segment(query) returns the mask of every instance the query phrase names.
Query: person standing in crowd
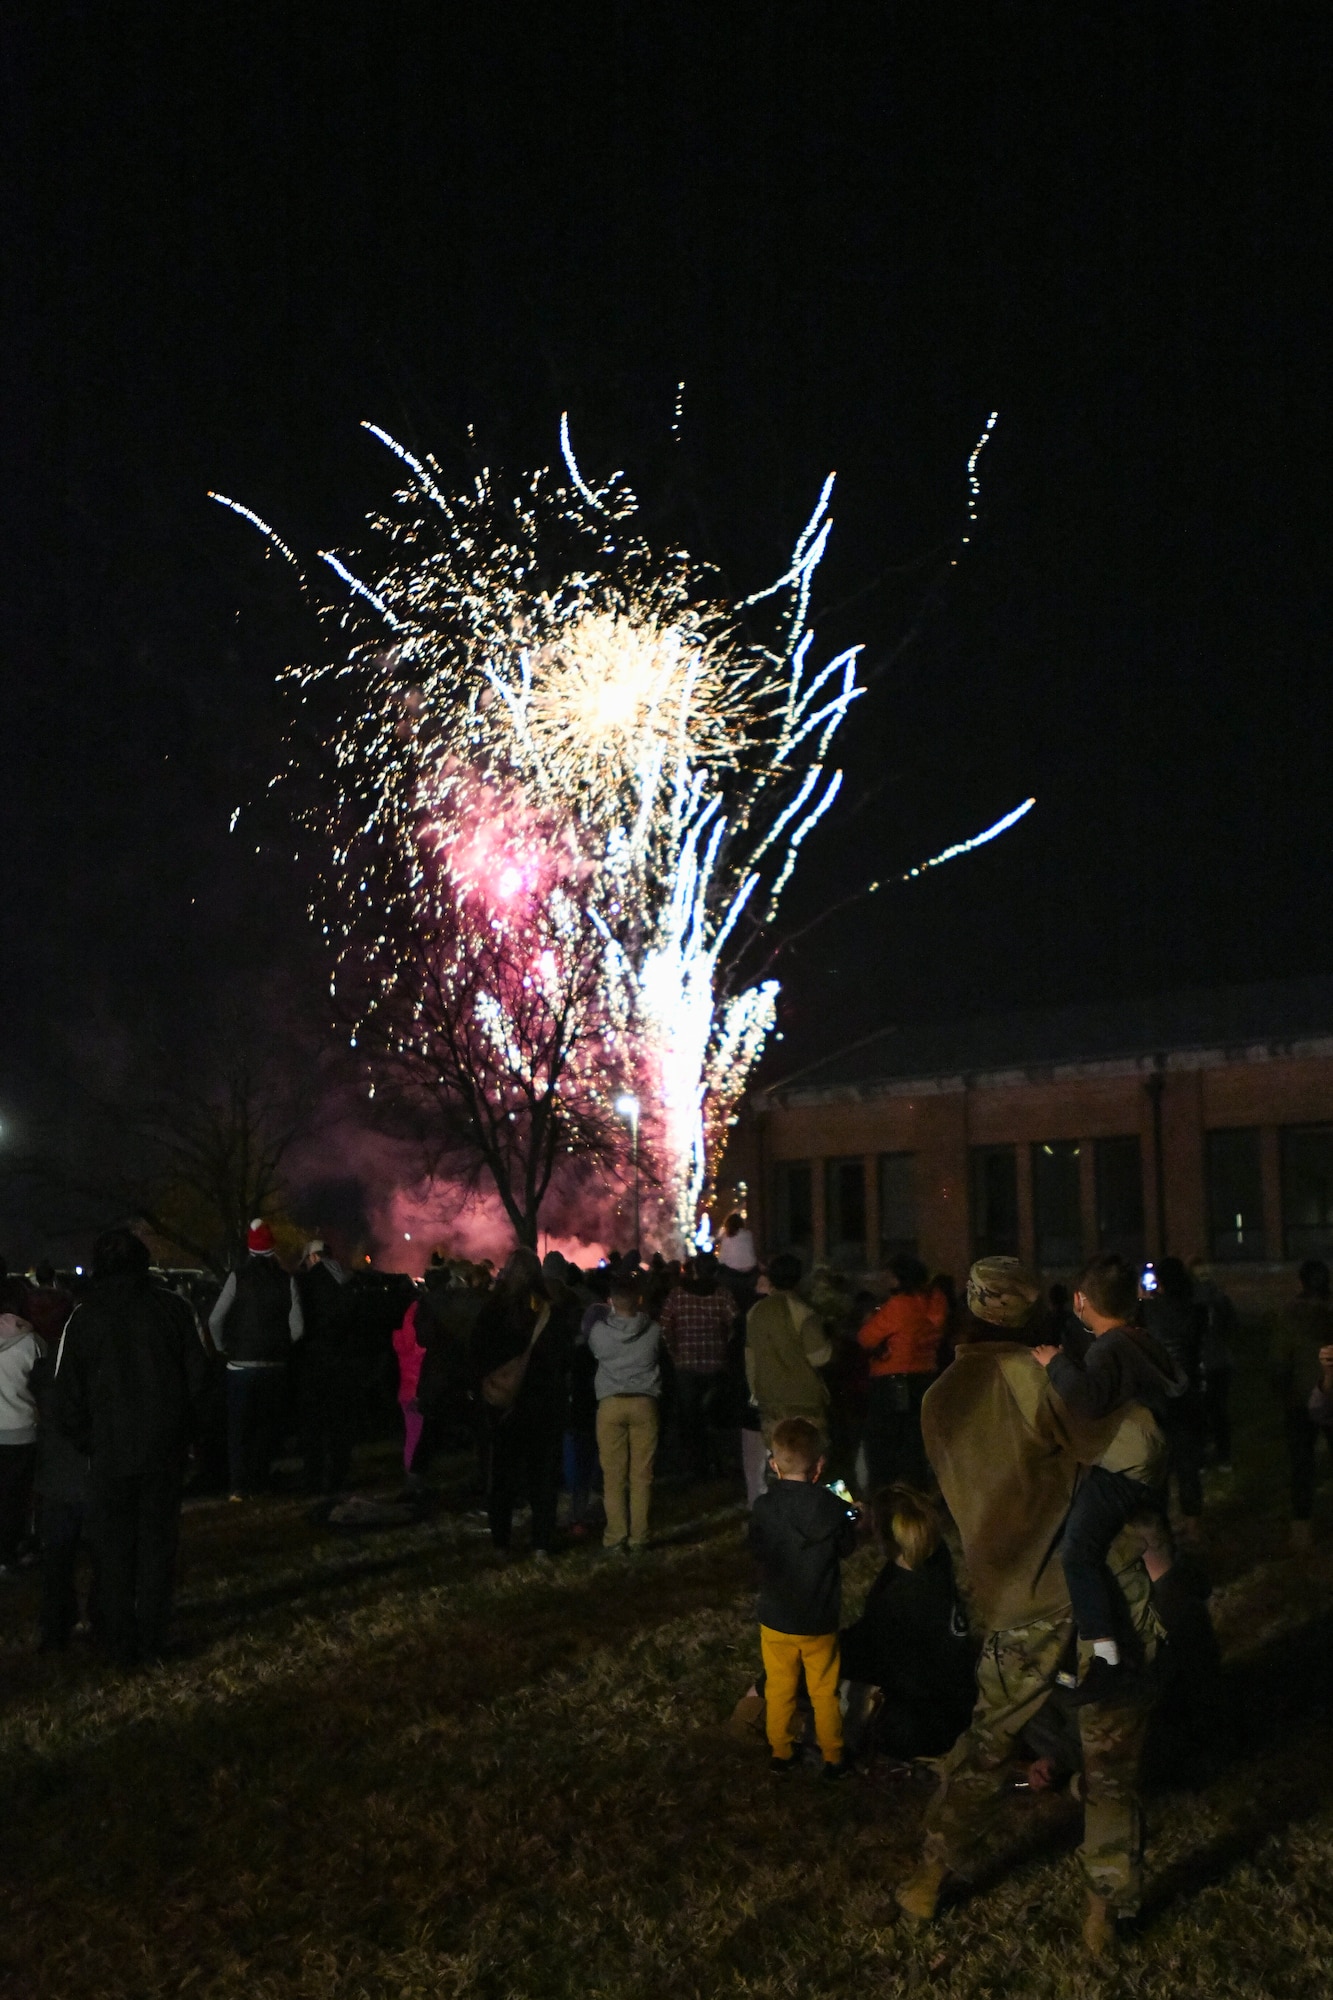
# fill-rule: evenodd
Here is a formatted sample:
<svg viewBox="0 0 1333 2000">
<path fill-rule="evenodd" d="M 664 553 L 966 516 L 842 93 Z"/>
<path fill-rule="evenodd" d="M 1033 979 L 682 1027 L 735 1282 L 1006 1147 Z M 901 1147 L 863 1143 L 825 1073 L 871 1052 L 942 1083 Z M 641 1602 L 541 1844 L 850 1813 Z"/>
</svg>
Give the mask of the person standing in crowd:
<svg viewBox="0 0 1333 2000">
<path fill-rule="evenodd" d="M 937 1351 L 948 1322 L 948 1302 L 930 1283 L 927 1267 L 911 1255 L 898 1255 L 889 1261 L 895 1288 L 884 1304 L 863 1322 L 856 1338 L 869 1357 L 870 1378 L 864 1444 L 871 1492 L 899 1479 L 921 1487 L 929 1481 L 920 1432 L 920 1408 L 927 1389 L 935 1378 Z"/>
<path fill-rule="evenodd" d="M 285 1407 L 288 1360 L 304 1331 L 304 1312 L 297 1283 L 277 1261 L 273 1232 L 261 1217 L 249 1224 L 246 1259 L 228 1277 L 209 1317 L 209 1330 L 216 1348 L 227 1358 L 227 1415 L 230 1499 L 238 1502 L 266 1488 L 281 1438 Z"/>
<path fill-rule="evenodd" d="M 588 1346 L 596 1362 L 597 1442 L 602 1471 L 606 1524 L 603 1547 L 609 1552 L 640 1553 L 648 1547 L 653 1472 L 659 1426 L 661 1328 L 643 1309 L 643 1292 L 637 1277 L 621 1271 L 612 1276 L 608 1311 L 588 1324 Z"/>
<path fill-rule="evenodd" d="M 1101 1458 L 1120 1419 L 1085 1425 L 1066 1412 L 1024 1336 L 1041 1289 L 1015 1258 L 995 1257 L 973 1264 L 956 1360 L 926 1395 L 922 1412 L 926 1449 L 962 1541 L 972 1605 L 985 1631 L 978 1669 L 977 1703 L 969 1726 L 939 1764 L 940 1786 L 926 1814 L 923 1861 L 895 1892 L 905 1916 L 929 1922 L 950 1875 L 966 1879 L 1002 1802 L 1016 1739 L 1047 1704 L 1071 1648 L 1074 1631 L 1068 1592 L 1057 1554 L 1081 1467 Z M 1084 1837 L 1078 1857 L 1089 1895 L 1082 1937 L 1091 1954 L 1101 1955 L 1115 1934 L 1115 1921 L 1138 1907 L 1142 1870 L 1138 1777 L 1150 1703 L 1140 1692 L 1131 1705 L 1078 1710 L 1083 1760 Z M 1125 1632 L 1144 1661 L 1156 1651 L 1149 1580 L 1132 1537 L 1118 1543 L 1111 1563 L 1126 1604 Z"/>
<path fill-rule="evenodd" d="M 761 1569 L 759 1620 L 765 1680 L 766 1727 L 773 1775 L 787 1776 L 797 1764 L 794 1724 L 799 1686 L 802 1676 L 810 1699 L 825 1779 L 849 1776 L 838 1695 L 841 1562 L 855 1550 L 857 1513 L 821 1481 L 825 1464 L 820 1432 L 814 1423 L 798 1418 L 781 1420 L 773 1431 L 771 1460 L 776 1482 L 754 1502 L 747 1538 Z"/>
<path fill-rule="evenodd" d="M 34 1267 L 34 1283 L 28 1287 L 25 1316 L 37 1335 L 50 1346 L 54 1346 L 74 1306 L 73 1295 L 58 1284 L 56 1271 L 49 1261 L 39 1261 Z"/>
<path fill-rule="evenodd" d="M 1202 1260 L 1197 1259 L 1190 1265 L 1199 1335 L 1202 1403 L 1201 1417 L 1205 1441 L 1211 1445 L 1215 1466 L 1226 1475 L 1233 1471 L 1230 1399 L 1238 1321 L 1233 1302 L 1204 1271 Z"/>
<path fill-rule="evenodd" d="M 567 1398 L 561 1452 L 562 1479 L 569 1496 L 568 1528 L 573 1541 L 587 1540 L 597 1462 L 596 1426 L 597 1404 L 595 1389 L 596 1364 L 588 1346 L 585 1319 L 596 1298 L 578 1267 L 553 1250 L 542 1259 L 542 1273 L 556 1309 L 562 1314 L 568 1336 Z"/>
<path fill-rule="evenodd" d="M 350 1470 L 354 1426 L 355 1364 L 350 1350 L 352 1334 L 346 1290 L 347 1274 L 320 1239 L 307 1243 L 297 1284 L 301 1302 L 304 1331 L 299 1351 L 298 1427 L 306 1493 L 328 1496 L 338 1493 L 346 1484 Z"/>
<path fill-rule="evenodd" d="M 722 1282 L 730 1290 L 740 1314 L 747 1312 L 757 1297 L 758 1259 L 754 1236 L 740 1211 L 732 1211 L 725 1219 L 717 1244 L 717 1258 Z"/>
<path fill-rule="evenodd" d="M 14 1575 L 24 1538 L 29 1532 L 37 1457 L 37 1403 L 31 1378 L 47 1348 L 26 1318 L 11 1310 L 0 1313 L 0 1581 Z"/>
<path fill-rule="evenodd" d="M 1179 1540 L 1186 1545 L 1200 1541 L 1203 1506 L 1201 1475 L 1202 1451 L 1202 1404 L 1199 1327 L 1195 1312 L 1193 1288 L 1187 1268 L 1178 1257 L 1163 1257 L 1155 1267 L 1156 1289 L 1140 1286 L 1142 1322 L 1146 1330 L 1171 1359 L 1184 1382 L 1183 1392 L 1173 1397 L 1166 1410 L 1164 1426 L 1170 1479 L 1174 1479 L 1180 1510 Z"/>
<path fill-rule="evenodd" d="M 770 1450 L 775 1424 L 787 1418 L 803 1417 L 814 1425 L 824 1448 L 828 1441 L 829 1388 L 820 1371 L 832 1361 L 832 1345 L 818 1314 L 796 1294 L 801 1274 L 800 1259 L 792 1253 L 783 1253 L 773 1259 L 767 1275 L 770 1291 L 751 1308 L 746 1319 L 746 1378 L 758 1409 L 763 1442 Z"/>
<path fill-rule="evenodd" d="M 1312 1412 L 1310 1399 L 1322 1388 L 1321 1350 L 1333 1344 L 1333 1305 L 1330 1301 L 1330 1271 L 1323 1259 L 1307 1259 L 1298 1273 L 1300 1292 L 1280 1313 L 1270 1344 L 1270 1369 L 1275 1389 L 1281 1398 L 1290 1470 L 1291 1512 L 1290 1538 L 1293 1548 L 1304 1551 L 1311 1543 L 1317 1444 L 1322 1430 L 1333 1452 L 1333 1432 L 1324 1427 Z"/>
<path fill-rule="evenodd" d="M 710 1475 L 710 1406 L 725 1378 L 728 1343 L 736 1318 L 734 1295 L 720 1284 L 716 1259 L 702 1254 L 686 1263 L 682 1276 L 665 1301 L 660 1322 L 664 1343 L 673 1363 L 675 1419 L 688 1473 L 698 1481 Z"/>
<path fill-rule="evenodd" d="M 399 1326 L 394 1330 L 393 1341 L 399 1376 L 398 1398 L 404 1429 L 403 1461 L 405 1477 L 412 1478 L 413 1462 L 421 1435 L 424 1421 L 417 1399 L 417 1390 L 426 1351 L 417 1336 L 417 1319 L 423 1300 L 414 1298 Z"/>
<path fill-rule="evenodd" d="M 511 1550 L 513 1512 L 524 1487 L 531 1507 L 532 1554 L 536 1560 L 549 1560 L 554 1550 L 569 1358 L 568 1330 L 562 1316 L 554 1314 L 536 1253 L 522 1245 L 512 1252 L 476 1319 L 471 1341 L 472 1366 L 486 1420 L 489 1441 L 487 1510 L 492 1544 L 506 1558 Z"/>
<path fill-rule="evenodd" d="M 47 1652 L 67 1649 L 79 1619 L 77 1572 L 80 1548 L 87 1548 L 93 1560 L 94 1574 L 88 1602 L 88 1623 L 97 1639 L 103 1638 L 96 1600 L 96 1555 L 90 1531 L 90 1468 L 87 1454 L 78 1450 L 52 1421 L 51 1410 L 57 1347 L 49 1346 L 33 1371 L 32 1384 L 38 1406 L 38 1437 L 36 1487 L 41 1558 L 41 1596 L 39 1650 Z"/>
<path fill-rule="evenodd" d="M 207 1395 L 207 1366 L 197 1323 L 187 1302 L 151 1281 L 148 1248 L 129 1229 L 115 1229 L 98 1238 L 93 1255 L 93 1284 L 67 1322 L 60 1344 L 51 1396 L 51 1422 L 89 1463 L 90 1529 L 96 1552 L 97 1604 L 102 1631 L 114 1661 L 125 1669 L 160 1656 L 166 1643 L 173 1592 L 181 1491 L 188 1444 Z"/>
</svg>

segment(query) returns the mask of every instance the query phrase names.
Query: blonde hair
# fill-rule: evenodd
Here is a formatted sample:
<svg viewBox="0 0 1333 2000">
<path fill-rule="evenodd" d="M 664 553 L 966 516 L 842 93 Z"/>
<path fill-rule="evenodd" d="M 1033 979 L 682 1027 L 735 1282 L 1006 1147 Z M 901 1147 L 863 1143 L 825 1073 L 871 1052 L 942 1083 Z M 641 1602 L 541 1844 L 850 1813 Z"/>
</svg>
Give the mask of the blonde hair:
<svg viewBox="0 0 1333 2000">
<path fill-rule="evenodd" d="M 771 1445 L 771 1455 L 779 1471 L 785 1475 L 809 1472 L 824 1454 L 820 1431 L 808 1419 L 797 1417 L 780 1420 L 774 1427 Z"/>
<path fill-rule="evenodd" d="M 876 1493 L 872 1505 L 872 1518 L 876 1534 L 886 1551 L 892 1548 L 901 1556 L 906 1567 L 915 1571 L 928 1560 L 940 1543 L 942 1533 L 940 1520 L 935 1506 L 928 1497 L 906 1483 L 897 1483 Z"/>
</svg>

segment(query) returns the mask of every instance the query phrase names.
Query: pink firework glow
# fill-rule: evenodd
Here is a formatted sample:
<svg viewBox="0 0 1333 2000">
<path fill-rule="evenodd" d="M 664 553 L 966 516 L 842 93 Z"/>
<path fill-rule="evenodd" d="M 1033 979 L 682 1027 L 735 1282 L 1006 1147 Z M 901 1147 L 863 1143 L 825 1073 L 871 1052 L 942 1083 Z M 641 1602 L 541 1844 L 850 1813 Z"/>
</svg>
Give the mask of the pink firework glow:
<svg viewBox="0 0 1333 2000">
<path fill-rule="evenodd" d="M 569 1173 L 625 1155 L 613 1108 L 626 1092 L 638 1098 L 651 1239 L 670 1251 L 707 1239 L 711 1180 L 741 1093 L 774 1021 L 777 982 L 745 975 L 770 930 L 804 842 L 837 798 L 843 776 L 830 757 L 838 729 L 859 697 L 856 647 L 819 662 L 809 621 L 812 580 L 829 538 L 830 477 L 779 581 L 735 604 L 683 549 L 652 550 L 632 526 L 638 505 L 619 473 L 595 487 L 582 476 L 562 421 L 563 478 L 543 470 L 507 488 L 484 471 L 465 492 L 451 493 L 442 470 L 369 425 L 403 470 L 391 511 L 373 518 L 380 556 L 321 555 L 348 594 L 322 610 L 332 641 L 326 656 L 287 674 L 304 726 L 325 742 L 329 781 L 298 816 L 333 860 L 316 913 L 334 949 L 333 988 L 359 998 L 355 1047 L 412 1071 L 419 1101 L 453 1105 L 455 1142 L 476 1145 L 514 1227 L 534 1241 L 540 1202 Z M 299 792 L 308 753 L 289 772 Z"/>
</svg>

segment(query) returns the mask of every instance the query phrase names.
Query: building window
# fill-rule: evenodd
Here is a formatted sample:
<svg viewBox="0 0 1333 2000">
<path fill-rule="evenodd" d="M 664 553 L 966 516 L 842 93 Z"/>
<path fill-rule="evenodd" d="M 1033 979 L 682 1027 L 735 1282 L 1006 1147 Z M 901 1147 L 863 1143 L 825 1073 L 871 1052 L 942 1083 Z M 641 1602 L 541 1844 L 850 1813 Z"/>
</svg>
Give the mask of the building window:
<svg viewBox="0 0 1333 2000">
<path fill-rule="evenodd" d="M 894 1255 L 918 1253 L 918 1233 L 915 1176 L 915 1156 L 910 1153 L 880 1154 L 878 1167 L 880 1234 L 880 1263 L 885 1264 Z"/>
<path fill-rule="evenodd" d="M 836 1270 L 863 1270 L 867 1264 L 866 1197 L 864 1159 L 858 1157 L 847 1159 L 830 1159 L 826 1164 L 826 1259 Z"/>
<path fill-rule="evenodd" d="M 1313 1256 L 1327 1258 L 1333 1251 L 1333 1126 L 1288 1127 L 1281 1132 L 1281 1179 L 1285 1256 L 1293 1262 Z"/>
<path fill-rule="evenodd" d="M 1036 1252 L 1038 1265 L 1045 1269 L 1074 1267 L 1082 1260 L 1082 1231 L 1080 1181 L 1080 1148 L 1078 1142 L 1053 1142 L 1032 1145 L 1031 1156 Z"/>
<path fill-rule="evenodd" d="M 793 1251 L 808 1261 L 813 1251 L 813 1176 L 810 1162 L 780 1162 L 774 1170 L 774 1223 L 772 1251 Z"/>
<path fill-rule="evenodd" d="M 1260 1133 L 1257 1127 L 1210 1131 L 1206 1134 L 1210 1248 L 1213 1260 L 1230 1262 L 1263 1260 L 1265 1254 L 1264 1241 Z"/>
<path fill-rule="evenodd" d="M 979 1146 L 970 1149 L 971 1215 L 975 1256 L 1017 1255 L 1019 1247 L 1017 1170 L 1016 1151 L 1013 1146 Z"/>
<path fill-rule="evenodd" d="M 1118 1252 L 1131 1262 L 1141 1262 L 1145 1254 L 1144 1199 L 1140 1143 L 1137 1134 L 1095 1140 L 1094 1158 L 1099 1250 Z"/>
</svg>

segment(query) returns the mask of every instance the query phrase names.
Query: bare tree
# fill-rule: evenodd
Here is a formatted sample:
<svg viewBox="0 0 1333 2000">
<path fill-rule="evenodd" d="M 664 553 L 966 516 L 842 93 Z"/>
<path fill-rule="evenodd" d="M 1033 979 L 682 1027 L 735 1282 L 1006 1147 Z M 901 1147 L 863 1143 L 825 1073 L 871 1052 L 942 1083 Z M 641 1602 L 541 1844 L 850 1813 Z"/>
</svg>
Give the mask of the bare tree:
<svg viewBox="0 0 1333 2000">
<path fill-rule="evenodd" d="M 284 1207 L 284 1167 L 295 1141 L 308 1128 L 326 1086 L 329 1062 L 322 1042 L 287 1030 L 256 1007 L 231 1005 L 185 1049 L 156 1045 L 140 1049 L 132 1072 L 112 1095 L 92 1091 L 85 1097 L 77 1134 L 35 1150 L 21 1165 L 47 1209 L 57 1203 L 68 1221 L 115 1216 L 145 1225 L 161 1242 L 219 1275 L 231 1267 L 243 1251 L 248 1223 L 255 1214 L 279 1215 Z"/>
<path fill-rule="evenodd" d="M 617 1080 L 614 1030 L 608 1019 L 603 952 L 590 920 L 569 901 L 535 904 L 518 924 L 502 923 L 477 899 L 464 897 L 441 906 L 436 928 L 416 931 L 384 987 L 366 1006 L 355 1040 L 370 1074 L 382 1122 L 411 1129 L 424 1144 L 427 1170 L 477 1186 L 492 1183 L 521 1243 L 536 1247 L 542 1205 L 561 1164 L 615 1164 L 619 1139 L 609 1111 Z"/>
<path fill-rule="evenodd" d="M 283 1164 L 311 1114 L 311 1095 L 270 1050 L 248 1046 L 242 1037 L 229 1037 L 214 1049 L 210 1070 L 159 1089 L 143 1102 L 134 1123 L 140 1163 L 133 1204 L 142 1221 L 159 1237 L 221 1273 L 240 1259 L 250 1219 L 280 1209 L 284 1199 Z"/>
</svg>

